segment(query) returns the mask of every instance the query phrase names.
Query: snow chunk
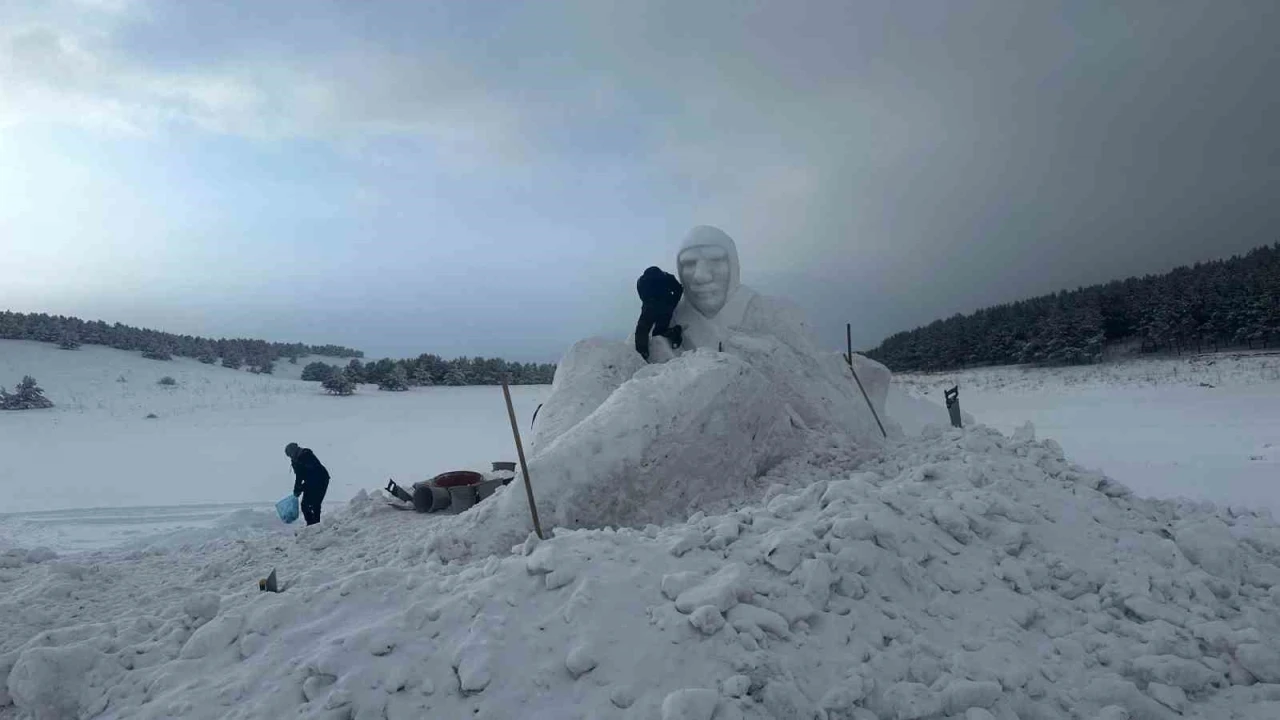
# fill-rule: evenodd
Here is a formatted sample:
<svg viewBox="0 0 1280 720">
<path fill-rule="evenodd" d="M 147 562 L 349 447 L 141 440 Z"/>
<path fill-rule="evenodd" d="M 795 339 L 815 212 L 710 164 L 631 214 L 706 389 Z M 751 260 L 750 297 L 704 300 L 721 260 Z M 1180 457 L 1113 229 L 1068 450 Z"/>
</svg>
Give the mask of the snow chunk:
<svg viewBox="0 0 1280 720">
<path fill-rule="evenodd" d="M 1186 693 L 1180 688 L 1153 682 L 1148 684 L 1147 691 L 1150 696 L 1162 704 L 1179 713 L 1181 713 L 1186 705 L 1187 701 Z"/>
<path fill-rule="evenodd" d="M 816 544 L 816 539 L 811 531 L 801 528 L 787 528 L 782 530 L 771 532 L 765 544 L 765 561 L 775 568 L 783 572 L 790 572 L 796 568 L 806 554 L 811 554 L 811 547 Z"/>
<path fill-rule="evenodd" d="M 1175 543 L 1187 558 L 1210 574 L 1232 581 L 1239 581 L 1242 575 L 1242 559 L 1237 542 L 1226 525 L 1219 520 L 1206 520 L 1199 522 L 1188 523 L 1174 530 Z"/>
<path fill-rule="evenodd" d="M 1140 679 L 1147 682 L 1154 681 L 1178 687 L 1188 692 L 1197 692 L 1206 688 L 1221 676 L 1200 663 L 1169 655 L 1150 655 L 1135 659 L 1132 663 L 1133 673 Z"/>
<path fill-rule="evenodd" d="M 804 560 L 801 564 L 798 573 L 805 595 L 817 610 L 821 611 L 827 608 L 835 579 L 827 562 L 822 559 L 815 558 Z"/>
<path fill-rule="evenodd" d="M 697 573 L 690 570 L 664 575 L 661 581 L 661 592 L 670 600 L 676 600 L 681 593 L 695 586 L 701 581 L 701 576 Z"/>
<path fill-rule="evenodd" d="M 54 720 L 58 718 L 78 717 L 82 714 L 80 699 L 83 689 L 87 686 L 89 674 L 103 654 L 84 643 L 63 647 L 38 647 L 27 649 L 21 653 L 8 677 L 8 688 L 13 702 L 18 709 L 35 718 Z"/>
<path fill-rule="evenodd" d="M 941 699 L 926 686 L 918 683 L 898 682 L 884 692 L 883 701 L 885 713 L 880 713 L 897 720 L 922 720 L 941 714 L 943 710 Z"/>
<path fill-rule="evenodd" d="M 228 614 L 216 618 L 201 626 L 182 647 L 180 657 L 184 659 L 202 658 L 228 647 L 237 640 L 244 625 L 244 617 L 237 614 Z"/>
<path fill-rule="evenodd" d="M 201 623 L 209 621 L 216 616 L 220 608 L 220 595 L 206 592 L 193 595 L 187 598 L 183 604 L 183 610 L 186 615 Z"/>
<path fill-rule="evenodd" d="M 766 631 L 780 638 L 786 638 L 790 636 L 788 621 L 781 615 L 768 609 L 746 604 L 739 604 L 728 611 L 727 620 L 737 630 L 754 634 L 759 639 L 763 637 L 760 631 Z"/>
<path fill-rule="evenodd" d="M 667 695 L 662 704 L 662 720 L 711 720 L 715 712 L 719 699 L 718 693 L 714 690 L 695 688 L 678 690 Z"/>
<path fill-rule="evenodd" d="M 566 658 L 566 669 L 576 678 L 594 669 L 598 664 L 597 653 L 590 643 L 582 642 L 571 648 Z"/>
<path fill-rule="evenodd" d="M 943 703 L 948 714 L 958 714 L 974 707 L 986 709 L 991 707 L 999 700 L 1003 693 L 1003 689 L 999 683 L 990 681 L 978 682 L 966 680 L 955 680 L 950 683 L 943 692 Z"/>
<path fill-rule="evenodd" d="M 713 635 L 725 626 L 725 618 L 719 609 L 712 605 L 705 605 L 696 609 L 689 616 L 689 620 L 692 625 L 705 635 Z"/>
<path fill-rule="evenodd" d="M 1273 646 L 1269 645 L 1251 643 L 1240 645 L 1236 651 L 1235 658 L 1247 671 L 1261 681 L 1267 683 L 1280 683 L 1280 651 Z"/>
<path fill-rule="evenodd" d="M 726 612 L 739 603 L 743 595 L 749 592 L 746 585 L 746 579 L 749 573 L 745 565 L 741 563 L 733 563 L 726 566 L 702 583 L 679 594 L 675 603 L 678 610 L 683 613 L 688 614 L 705 605 L 710 605 L 722 612 Z"/>
</svg>

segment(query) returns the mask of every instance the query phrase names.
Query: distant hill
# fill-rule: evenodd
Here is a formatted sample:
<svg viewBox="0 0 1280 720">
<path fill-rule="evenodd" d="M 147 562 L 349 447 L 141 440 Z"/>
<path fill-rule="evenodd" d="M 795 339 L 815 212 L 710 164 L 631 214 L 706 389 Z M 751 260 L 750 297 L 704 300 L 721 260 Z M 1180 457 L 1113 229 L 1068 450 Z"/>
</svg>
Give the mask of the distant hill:
<svg viewBox="0 0 1280 720">
<path fill-rule="evenodd" d="M 174 356 L 192 358 L 206 364 L 220 363 L 225 367 L 236 369 L 243 367 L 260 374 L 273 374 L 277 361 L 287 357 L 293 363 L 305 356 L 352 359 L 342 370 L 353 382 L 385 385 L 391 376 L 402 377 L 402 386 L 447 385 L 497 385 L 507 376 L 513 384 L 551 384 L 555 370 L 555 364 L 522 363 L 481 357 L 446 360 L 434 354 L 421 354 L 418 358 L 361 363 L 364 352 L 336 345 L 309 345 L 298 343 L 280 343 L 249 339 L 211 339 L 188 335 L 180 335 L 101 321 L 86 321 L 73 317 L 0 311 L 0 339 L 29 340 L 56 344 L 70 350 L 83 345 L 101 345 L 121 350 L 136 351 L 153 360 L 167 360 Z"/>
<path fill-rule="evenodd" d="M 118 323 L 111 324 L 101 321 L 86 321 L 73 317 L 0 311 L 0 339 L 32 340 L 62 344 L 70 348 L 83 344 L 102 345 L 123 350 L 141 351 L 161 356 L 172 355 L 194 358 L 234 360 L 237 365 L 261 366 L 281 358 L 317 355 L 345 358 L 362 358 L 364 352 L 336 345 L 308 345 L 300 343 L 280 343 L 249 339 L 211 339 L 132 327 Z"/>
<path fill-rule="evenodd" d="M 1129 341 L 1141 352 L 1179 352 L 1231 347 L 1266 348 L 1280 343 L 1280 244 L 1260 247 L 1244 255 L 1177 268 L 1165 274 L 1136 277 L 991 307 L 892 335 L 866 354 L 896 371 L 943 371 L 976 366 L 1027 363 L 1054 365 L 1090 363 L 1102 360 L 1104 347 Z"/>
</svg>

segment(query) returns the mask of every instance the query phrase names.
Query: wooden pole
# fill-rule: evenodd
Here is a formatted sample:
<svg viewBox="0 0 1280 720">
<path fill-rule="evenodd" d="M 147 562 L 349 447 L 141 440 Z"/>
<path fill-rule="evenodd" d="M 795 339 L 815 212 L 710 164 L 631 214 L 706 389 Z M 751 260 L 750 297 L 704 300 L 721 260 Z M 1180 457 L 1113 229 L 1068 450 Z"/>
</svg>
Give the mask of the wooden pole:
<svg viewBox="0 0 1280 720">
<path fill-rule="evenodd" d="M 539 539 L 544 539 L 532 490 L 528 469 L 508 384 L 507 378 L 503 377 L 502 386 L 518 456 L 524 478 L 524 484 L 531 513 L 535 531 Z"/>
<path fill-rule="evenodd" d="M 883 437 L 887 439 L 887 433 L 876 411 L 867 394 L 863 385 L 857 375 L 852 362 L 851 323 L 847 323 L 846 327 L 847 351 L 846 359 L 854 379 L 876 422 L 881 432 Z"/>
</svg>

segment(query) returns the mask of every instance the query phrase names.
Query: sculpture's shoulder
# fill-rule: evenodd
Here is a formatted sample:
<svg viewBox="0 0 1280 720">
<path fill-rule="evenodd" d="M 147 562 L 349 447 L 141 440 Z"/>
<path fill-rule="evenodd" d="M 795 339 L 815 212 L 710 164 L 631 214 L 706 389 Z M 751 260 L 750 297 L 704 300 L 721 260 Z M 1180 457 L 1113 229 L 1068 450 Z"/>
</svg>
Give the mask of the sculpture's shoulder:
<svg viewBox="0 0 1280 720">
<path fill-rule="evenodd" d="M 743 320 L 743 328 L 752 332 L 770 334 L 798 349 L 803 348 L 807 349 L 815 347 L 816 341 L 813 336 L 812 327 L 804 313 L 797 305 L 787 299 L 751 291 L 752 296 L 749 298 Z"/>
</svg>

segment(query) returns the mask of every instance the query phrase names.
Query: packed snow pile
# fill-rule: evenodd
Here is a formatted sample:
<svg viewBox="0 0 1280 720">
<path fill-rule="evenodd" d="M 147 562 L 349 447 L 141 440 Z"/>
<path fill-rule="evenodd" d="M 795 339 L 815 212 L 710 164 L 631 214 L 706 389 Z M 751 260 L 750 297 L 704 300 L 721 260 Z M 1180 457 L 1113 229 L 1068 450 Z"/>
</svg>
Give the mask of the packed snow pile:
<svg viewBox="0 0 1280 720">
<path fill-rule="evenodd" d="M 747 719 L 752 718 L 967 720 L 1046 718 L 1199 718 L 1261 720 L 1280 717 L 1280 567 L 1280 528 L 1264 513 L 1132 497 L 1122 485 L 1067 462 L 1053 441 L 1037 441 L 1029 427 L 1010 437 L 978 428 L 930 432 L 871 451 L 832 441 L 774 467 L 765 501 L 660 527 L 557 531 L 549 540 L 528 539 L 502 554 L 452 559 L 450 540 L 476 541 L 485 527 L 396 512 L 367 495 L 295 539 L 221 540 L 193 548 L 59 558 L 43 553 L 8 552 L 0 563 L 0 674 L 8 677 L 0 716 L 137 718 L 382 717 Z M 255 582 L 276 567 L 286 590 L 261 594 Z"/>
</svg>

